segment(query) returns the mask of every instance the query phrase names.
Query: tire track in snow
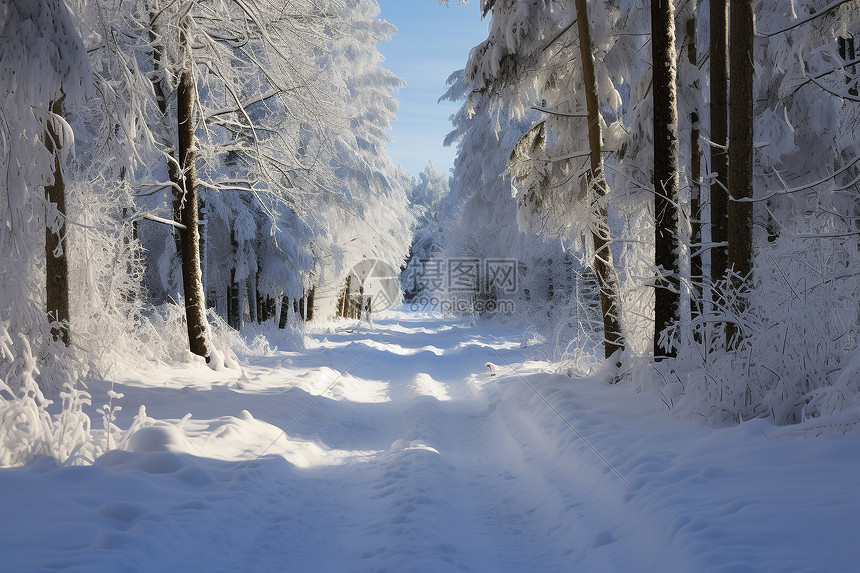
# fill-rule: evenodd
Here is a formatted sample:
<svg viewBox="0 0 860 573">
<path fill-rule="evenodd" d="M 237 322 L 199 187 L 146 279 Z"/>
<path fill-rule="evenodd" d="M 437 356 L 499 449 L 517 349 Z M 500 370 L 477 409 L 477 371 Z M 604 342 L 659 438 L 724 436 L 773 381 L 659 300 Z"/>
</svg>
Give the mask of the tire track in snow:
<svg viewBox="0 0 860 573">
<path fill-rule="evenodd" d="M 414 353 L 411 361 L 400 362 L 389 385 L 388 417 L 377 412 L 358 421 L 353 417 L 349 424 L 361 426 L 366 433 L 387 433 L 391 446 L 362 467 L 353 465 L 340 486 L 332 482 L 334 498 L 349 489 L 352 499 L 349 523 L 360 523 L 357 531 L 337 533 L 339 537 L 352 537 L 349 571 L 498 571 L 555 570 L 569 555 L 576 540 L 563 544 L 539 534 L 543 515 L 522 506 L 536 480 L 522 477 L 523 468 L 499 451 L 513 445 L 492 435 L 497 431 L 492 405 L 474 383 L 478 375 L 484 376 L 486 360 L 496 356 L 497 348 L 513 348 L 516 356 L 520 355 L 517 343 L 493 336 L 485 337 L 469 329 L 466 342 L 461 331 L 438 333 L 424 326 L 417 333 L 390 330 L 382 337 L 394 350 L 394 356 L 379 356 L 378 360 L 389 362 L 410 354 L 403 349 L 426 348 L 430 339 L 435 352 Z M 445 373 L 445 383 L 429 373 Z M 354 342 L 369 334 L 355 332 Z M 384 345 L 376 344 L 377 350 L 385 351 Z"/>
</svg>

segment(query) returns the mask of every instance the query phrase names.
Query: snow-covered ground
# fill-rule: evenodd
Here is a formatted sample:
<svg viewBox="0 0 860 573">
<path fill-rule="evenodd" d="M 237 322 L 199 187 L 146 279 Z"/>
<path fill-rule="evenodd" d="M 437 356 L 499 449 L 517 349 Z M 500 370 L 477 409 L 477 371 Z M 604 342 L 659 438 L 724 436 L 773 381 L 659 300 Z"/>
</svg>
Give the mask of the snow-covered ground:
<svg viewBox="0 0 860 573">
<path fill-rule="evenodd" d="M 60 467 L 45 458 L 22 468 L 0 469 L 0 571 L 199 571 L 212 572 L 485 571 L 489 572 L 568 571 L 857 571 L 860 564 L 860 434 L 777 427 L 760 420 L 720 430 L 670 418 L 658 397 L 600 379 L 574 379 L 552 373 L 553 365 L 525 360 L 519 331 L 393 312 L 383 321 L 315 333 L 304 350 L 247 359 L 240 371 L 213 372 L 193 367 L 129 373 L 114 388 L 124 394 L 119 425 L 126 428 L 144 403 L 147 415 L 136 420 L 141 429 L 90 467 Z M 103 404 L 109 387 L 90 387 L 96 404 Z"/>
</svg>

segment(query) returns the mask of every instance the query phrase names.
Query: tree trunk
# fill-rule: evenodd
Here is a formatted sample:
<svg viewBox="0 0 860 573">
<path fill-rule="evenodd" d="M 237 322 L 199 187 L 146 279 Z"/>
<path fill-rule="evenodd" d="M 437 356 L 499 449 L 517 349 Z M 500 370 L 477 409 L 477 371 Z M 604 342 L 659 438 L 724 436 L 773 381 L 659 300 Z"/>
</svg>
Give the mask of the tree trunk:
<svg viewBox="0 0 860 573">
<path fill-rule="evenodd" d="M 351 280 L 352 276 L 350 273 L 347 278 L 344 290 L 343 289 L 341 303 L 339 306 L 338 316 L 345 319 L 349 319 L 350 303 L 352 294 L 351 291 Z"/>
<path fill-rule="evenodd" d="M 741 201 L 753 197 L 753 131 L 754 109 L 753 94 L 754 0 L 733 0 L 731 12 L 731 51 L 730 60 L 731 72 L 730 102 L 729 189 L 731 193 L 728 216 L 729 264 L 732 274 L 734 287 L 738 288 L 751 279 L 752 271 L 752 252 L 753 210 L 751 202 Z M 727 327 L 727 336 L 730 342 L 737 342 L 742 334 L 732 322 Z M 739 305 L 738 312 L 743 314 L 747 305 L 746 297 L 742 295 L 737 298 Z"/>
<path fill-rule="evenodd" d="M 250 275 L 246 282 L 248 303 L 249 317 L 250 323 L 259 322 L 258 309 L 259 311 L 259 301 L 257 287 L 256 274 L 252 278 Z"/>
<path fill-rule="evenodd" d="M 276 316 L 276 310 L 277 308 L 276 299 L 268 295 L 266 296 L 265 315 L 265 320 L 273 320 Z"/>
<path fill-rule="evenodd" d="M 729 71 L 728 66 L 728 0 L 710 0 L 710 106 L 711 172 L 716 175 L 709 186 L 711 223 L 711 242 L 720 245 L 724 245 L 728 240 L 728 157 L 726 148 L 728 144 Z M 716 246 L 711 248 L 711 280 L 715 284 L 724 279 L 728 268 L 728 252 L 725 246 Z"/>
<path fill-rule="evenodd" d="M 620 323 L 621 305 L 618 293 L 618 286 L 609 245 L 609 229 L 607 208 L 600 202 L 608 190 L 603 168 L 602 145 L 602 132 L 600 123 L 598 94 L 586 0 L 575 0 L 581 59 L 589 125 L 590 171 L 587 176 L 589 185 L 594 189 L 597 200 L 596 206 L 597 228 L 592 234 L 594 249 L 594 267 L 600 284 L 601 304 L 603 316 L 605 356 L 609 359 L 616 351 L 624 349 L 625 343 Z"/>
<path fill-rule="evenodd" d="M 699 110 L 698 99 L 691 114 L 690 157 L 690 180 L 691 184 L 690 219 L 691 226 L 690 237 L 691 312 L 691 318 L 695 319 L 702 314 L 702 288 L 703 274 L 702 251 L 701 214 L 701 160 Z M 691 0 L 690 16 L 686 23 L 688 48 L 688 59 L 692 70 L 697 70 L 698 63 L 697 42 L 697 0 Z M 701 88 L 698 78 L 693 81 L 692 87 L 697 93 L 697 99 Z"/>
<path fill-rule="evenodd" d="M 201 270 L 201 284 L 205 296 L 207 284 L 207 272 L 208 258 L 207 253 L 208 227 L 206 202 L 203 196 L 198 195 L 198 215 L 199 219 L 198 223 L 199 235 L 200 264 Z"/>
<path fill-rule="evenodd" d="M 208 327 L 205 314 L 205 299 L 202 282 L 198 199 L 195 187 L 194 148 L 194 104 L 196 91 L 191 68 L 190 45 L 183 28 L 180 29 L 180 49 L 186 51 L 184 58 L 184 68 L 180 75 L 177 96 L 178 149 L 174 148 L 169 135 L 167 98 L 163 83 L 164 56 L 156 27 L 156 11 L 150 13 L 149 37 L 152 47 L 154 73 L 152 83 L 163 122 L 162 143 L 168 156 L 168 175 L 174 191 L 173 210 L 174 220 L 184 228 L 179 229 L 177 249 L 181 262 L 190 352 L 208 358 L 209 354 L 206 338 Z"/>
<path fill-rule="evenodd" d="M 306 321 L 309 322 L 313 320 L 314 308 L 315 300 L 315 285 L 310 288 L 308 292 L 307 298 Z"/>
<path fill-rule="evenodd" d="M 184 192 L 181 203 L 180 216 L 183 227 L 180 232 L 182 272 L 189 346 L 192 353 L 208 358 L 209 352 L 207 337 L 208 327 L 205 312 L 205 303 L 201 274 L 198 198 L 195 186 L 194 107 L 196 88 L 192 74 L 190 54 L 186 54 L 184 67 L 180 75 L 177 96 L 178 142 L 178 154 L 182 177 L 182 188 Z M 180 33 L 180 43 L 183 50 L 190 50 L 189 41 L 183 29 Z"/>
<path fill-rule="evenodd" d="M 68 254 L 68 246 L 66 238 L 66 218 L 65 187 L 60 152 L 59 139 L 50 120 L 46 129 L 45 142 L 46 150 L 54 156 L 54 182 L 45 187 L 45 194 L 48 205 L 45 234 L 46 270 L 46 309 L 50 321 L 58 323 L 50 329 L 55 340 L 60 340 L 68 347 L 70 343 L 69 326 L 70 316 Z M 51 113 L 61 117 L 63 97 L 51 103 Z M 50 204 L 56 205 L 57 217 L 56 222 L 52 221 Z"/>
<path fill-rule="evenodd" d="M 547 304 L 545 313 L 546 317 L 551 319 L 553 314 L 553 307 L 552 302 L 555 297 L 554 272 L 552 259 L 547 259 L 547 301 L 551 304 Z"/>
<path fill-rule="evenodd" d="M 302 321 L 306 321 L 306 304 L 305 291 L 303 288 L 303 296 L 299 299 L 298 303 L 298 307 L 297 311 Z"/>
<path fill-rule="evenodd" d="M 680 268 L 678 257 L 680 247 L 678 239 L 679 209 L 679 146 L 677 130 L 676 63 L 674 12 L 672 0 L 651 0 L 653 80 L 654 183 L 655 195 L 655 263 L 657 270 L 655 285 L 655 322 L 653 348 L 655 357 L 674 356 L 675 352 L 671 345 L 661 346 L 659 340 L 662 332 L 676 323 L 679 317 L 680 297 Z"/>
<path fill-rule="evenodd" d="M 282 298 L 281 310 L 278 325 L 278 329 L 285 329 L 288 319 L 289 303 L 289 299 L 285 294 Z"/>
</svg>

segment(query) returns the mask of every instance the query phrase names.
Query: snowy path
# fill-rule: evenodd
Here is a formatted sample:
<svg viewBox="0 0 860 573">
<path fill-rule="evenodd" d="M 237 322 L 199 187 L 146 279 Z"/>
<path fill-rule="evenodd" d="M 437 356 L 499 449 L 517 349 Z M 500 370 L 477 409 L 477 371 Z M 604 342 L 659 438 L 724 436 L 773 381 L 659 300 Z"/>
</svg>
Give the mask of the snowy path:
<svg viewBox="0 0 860 573">
<path fill-rule="evenodd" d="M 553 570 L 542 565 L 548 546 L 533 547 L 525 523 L 509 513 L 508 504 L 524 495 L 498 455 L 488 402 L 476 381 L 490 379 L 486 361 L 499 361 L 499 352 L 518 360 L 520 352 L 514 332 L 509 338 L 465 328 L 431 323 L 412 326 L 378 325 L 379 331 L 328 335 L 316 351 L 295 360 L 295 366 L 308 369 L 328 359 L 336 372 L 348 369 L 343 386 L 338 383 L 323 395 L 351 396 L 355 402 L 339 405 L 321 400 L 293 426 L 295 436 L 317 439 L 331 448 L 348 451 L 372 451 L 372 455 L 333 469 L 313 473 L 311 488 L 289 488 L 288 496 L 302 500 L 291 508 L 298 516 L 292 526 L 265 531 L 259 538 L 260 550 L 289 540 L 284 553 L 310 571 L 502 571 Z M 351 382 L 357 380 L 366 388 L 363 396 Z M 366 381 L 387 378 L 376 385 Z M 255 545 L 248 555 L 259 553 Z"/>
<path fill-rule="evenodd" d="M 549 364 L 525 362 L 518 332 L 397 314 L 373 326 L 314 335 L 306 351 L 250 359 L 240 374 L 188 369 L 129 375 L 122 385 L 125 428 L 141 403 L 151 418 L 123 451 L 109 452 L 92 467 L 60 468 L 46 460 L 22 469 L 0 471 L 0 571 L 284 571 L 311 572 L 490 571 L 853 571 L 859 559 L 856 518 L 860 509 L 860 439 L 855 435 L 804 440 L 759 421 L 720 431 L 668 419 L 658 399 L 624 387 L 548 374 Z M 487 361 L 499 365 L 494 377 L 484 365 Z"/>
</svg>

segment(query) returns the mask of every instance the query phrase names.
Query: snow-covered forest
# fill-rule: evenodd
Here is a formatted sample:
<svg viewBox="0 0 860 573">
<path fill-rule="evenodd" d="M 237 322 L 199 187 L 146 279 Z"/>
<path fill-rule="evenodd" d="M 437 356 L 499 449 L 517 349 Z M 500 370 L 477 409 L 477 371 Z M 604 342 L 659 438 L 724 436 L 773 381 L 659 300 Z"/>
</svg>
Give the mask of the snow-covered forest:
<svg viewBox="0 0 860 573">
<path fill-rule="evenodd" d="M 375 0 L 0 0 L 0 507 L 0 570 L 151 571 L 851 571 L 859 559 L 854 518 L 860 507 L 860 189 L 860 0 L 477 0 L 488 30 L 437 94 L 459 106 L 444 144 L 458 150 L 453 169 L 431 163 L 414 178 L 388 154 L 403 80 L 386 68 L 379 47 L 398 33 Z"/>
<path fill-rule="evenodd" d="M 2 3 L 3 125 L 2 278 L 2 317 L 4 414 L 3 463 L 21 463 L 36 453 L 57 453 L 43 405 L 47 394 L 68 396 L 70 412 L 88 399 L 77 380 L 108 377 L 135 355 L 135 364 L 188 363 L 195 354 L 216 369 L 234 365 L 233 334 L 266 322 L 300 337 L 301 322 L 334 310 L 342 276 L 361 259 L 378 258 L 399 266 L 407 254 L 414 220 L 407 196 L 413 185 L 411 177 L 392 163 L 384 147 L 397 106 L 393 91 L 403 82 L 383 67 L 377 45 L 396 31 L 379 17 L 376 2 L 291 1 L 289 10 L 271 1 L 4 1 Z M 94 455 L 69 444 L 64 452 L 86 459 Z M 24 408 L 32 408 L 33 420 L 17 419 Z M 88 428 L 83 417 L 74 422 Z"/>
<path fill-rule="evenodd" d="M 459 148 L 451 197 L 441 213 L 439 251 L 444 257 L 510 258 L 520 263 L 514 306 L 541 335 L 552 334 L 551 354 L 585 374 L 609 357 L 618 368 L 614 379 L 657 391 L 670 409 L 715 426 L 764 417 L 779 425 L 806 421 L 858 406 L 860 310 L 860 150 L 858 146 L 857 1 L 730 2 L 726 1 L 622 2 L 483 1 L 481 7 L 490 20 L 489 37 L 472 51 L 464 71 L 451 75 L 447 98 L 465 100 L 448 140 Z M 479 296 L 498 297 L 490 275 Z"/>
</svg>

